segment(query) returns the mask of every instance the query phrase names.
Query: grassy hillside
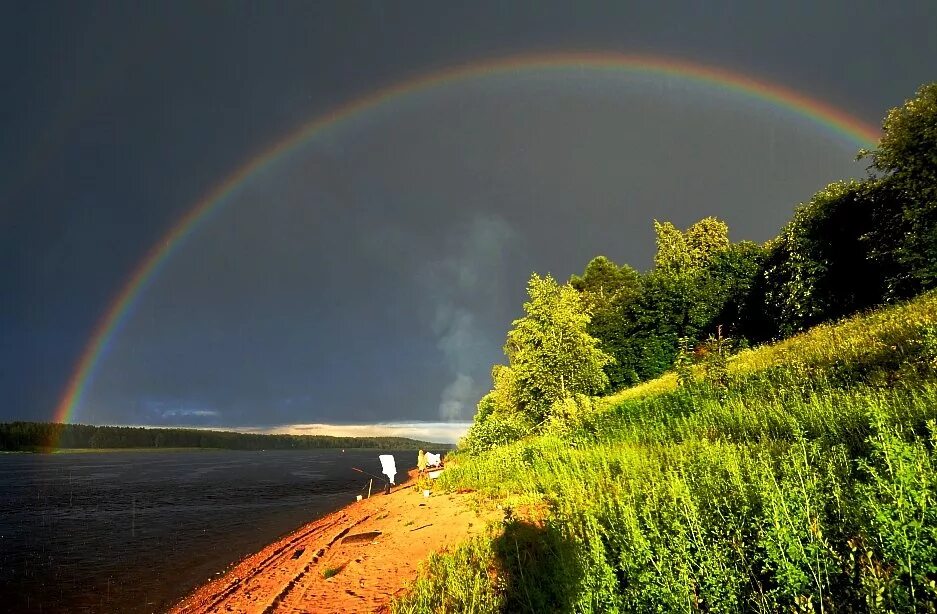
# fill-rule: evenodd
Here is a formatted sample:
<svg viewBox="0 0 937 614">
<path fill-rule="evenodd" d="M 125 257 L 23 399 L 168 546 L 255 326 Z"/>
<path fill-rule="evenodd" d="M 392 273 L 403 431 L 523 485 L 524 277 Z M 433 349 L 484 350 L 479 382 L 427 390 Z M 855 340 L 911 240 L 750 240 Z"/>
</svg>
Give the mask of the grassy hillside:
<svg viewBox="0 0 937 614">
<path fill-rule="evenodd" d="M 699 369 L 694 383 L 673 373 L 609 397 L 572 399 L 551 419 L 544 433 L 474 456 L 460 453 L 438 482 L 437 489 L 477 490 L 481 505 L 501 505 L 506 518 L 488 537 L 430 559 L 413 591 L 394 605 L 397 612 L 697 611 L 935 611 L 937 597 L 937 292 L 913 301 L 819 327 L 774 345 L 748 350 L 730 358 L 718 386 Z"/>
</svg>

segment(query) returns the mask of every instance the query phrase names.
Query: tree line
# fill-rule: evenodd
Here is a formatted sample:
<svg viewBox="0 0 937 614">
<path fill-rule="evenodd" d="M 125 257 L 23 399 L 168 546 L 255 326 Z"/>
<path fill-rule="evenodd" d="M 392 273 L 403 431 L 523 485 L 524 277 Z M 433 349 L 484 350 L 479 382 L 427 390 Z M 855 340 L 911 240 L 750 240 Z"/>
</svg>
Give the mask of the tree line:
<svg viewBox="0 0 937 614">
<path fill-rule="evenodd" d="M 74 424 L 27 422 L 0 423 L 0 451 L 47 451 L 58 448 L 67 449 L 190 448 L 210 448 L 240 450 L 301 450 L 331 448 L 359 448 L 393 450 L 407 450 L 451 447 L 445 444 L 435 444 L 401 437 L 341 437 L 317 435 L 259 434 L 194 429 L 97 426 Z"/>
<path fill-rule="evenodd" d="M 654 222 L 656 249 L 652 268 L 644 273 L 599 255 L 563 285 L 551 276 L 531 275 L 523 317 L 514 321 L 503 348 L 508 363 L 492 367 L 492 389 L 478 403 L 475 419 L 462 445 L 469 450 L 483 450 L 538 430 L 570 397 L 616 391 L 661 375 L 689 356 L 717 346 L 719 353 L 784 338 L 819 324 L 887 303 L 905 300 L 937 286 L 937 82 L 921 86 L 914 98 L 887 113 L 877 148 L 858 151 L 858 158 L 869 161 L 866 179 L 834 182 L 797 207 L 792 218 L 775 238 L 763 244 L 730 241 L 728 225 L 709 216 L 682 230 L 667 222 Z"/>
</svg>

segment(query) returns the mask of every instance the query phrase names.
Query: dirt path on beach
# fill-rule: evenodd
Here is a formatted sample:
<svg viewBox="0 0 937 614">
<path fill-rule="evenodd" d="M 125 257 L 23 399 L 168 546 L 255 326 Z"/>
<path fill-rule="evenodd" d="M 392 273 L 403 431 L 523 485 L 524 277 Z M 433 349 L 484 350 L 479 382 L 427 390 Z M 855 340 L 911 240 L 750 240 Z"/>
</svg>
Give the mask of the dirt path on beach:
<svg viewBox="0 0 937 614">
<path fill-rule="evenodd" d="M 223 576 L 202 586 L 171 609 L 174 614 L 221 612 L 257 613 L 288 612 L 379 612 L 416 577 L 419 563 L 432 552 L 455 545 L 484 530 L 486 525 L 499 517 L 495 512 L 477 510 L 468 495 L 433 494 L 428 498 L 408 484 L 387 495 L 380 493 L 306 525 L 279 541 L 244 559 Z"/>
</svg>

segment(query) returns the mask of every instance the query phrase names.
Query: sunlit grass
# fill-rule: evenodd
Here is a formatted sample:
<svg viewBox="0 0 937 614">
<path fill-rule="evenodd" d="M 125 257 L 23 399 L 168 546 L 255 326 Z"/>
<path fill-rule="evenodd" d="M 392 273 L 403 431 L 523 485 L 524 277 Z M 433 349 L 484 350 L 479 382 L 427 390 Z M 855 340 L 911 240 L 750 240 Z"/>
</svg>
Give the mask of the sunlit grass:
<svg viewBox="0 0 937 614">
<path fill-rule="evenodd" d="M 745 351 L 730 360 L 730 389 L 714 390 L 702 383 L 680 389 L 673 374 L 589 403 L 586 410 L 544 432 L 476 456 L 461 453 L 436 483 L 444 489 L 471 489 L 505 509 L 506 519 L 490 536 L 433 559 L 396 611 L 486 612 L 491 611 L 932 611 L 937 602 L 937 437 L 937 293 L 815 329 L 781 343 Z M 544 518 L 533 521 L 516 511 L 534 504 L 548 509 Z"/>
</svg>

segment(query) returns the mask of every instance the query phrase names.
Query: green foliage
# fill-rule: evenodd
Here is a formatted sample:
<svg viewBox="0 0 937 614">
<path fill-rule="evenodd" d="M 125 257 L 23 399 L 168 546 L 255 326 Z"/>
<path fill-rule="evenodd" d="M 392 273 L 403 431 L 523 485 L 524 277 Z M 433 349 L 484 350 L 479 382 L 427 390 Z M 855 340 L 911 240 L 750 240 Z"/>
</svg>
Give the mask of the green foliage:
<svg viewBox="0 0 937 614">
<path fill-rule="evenodd" d="M 505 411 L 496 408 L 493 398 L 493 393 L 489 393 L 479 403 L 478 411 L 473 422 L 465 436 L 460 443 L 460 449 L 472 454 L 477 454 L 517 440 L 531 433 L 535 424 L 524 414 L 514 411 Z"/>
<path fill-rule="evenodd" d="M 654 259 L 655 269 L 670 274 L 680 274 L 706 268 L 717 255 L 729 247 L 728 225 L 714 217 L 706 217 L 692 225 L 683 233 L 671 223 L 654 221 L 657 249 Z"/>
<path fill-rule="evenodd" d="M 654 220 L 654 228 L 657 247 L 654 258 L 654 267 L 660 270 L 681 272 L 689 269 L 691 265 L 689 249 L 686 244 L 686 236 L 670 222 L 666 221 L 662 223 Z"/>
<path fill-rule="evenodd" d="M 694 360 L 689 337 L 680 337 L 679 342 L 678 353 L 674 363 L 674 369 L 676 373 L 678 385 L 682 387 L 691 386 L 695 384 L 696 380 L 693 370 L 693 364 Z"/>
<path fill-rule="evenodd" d="M 750 242 L 730 243 L 727 224 L 709 216 L 681 231 L 670 222 L 653 222 L 657 248 L 652 271 L 643 274 L 600 255 L 589 262 L 582 276 L 573 275 L 569 283 L 579 291 L 587 313 L 591 315 L 586 331 L 599 341 L 598 348 L 614 359 L 603 366 L 612 392 L 655 377 L 672 367 L 678 356 L 678 340 L 685 337 L 701 343 L 720 326 L 742 346 L 784 338 L 822 322 L 828 322 L 887 302 L 909 298 L 937 284 L 937 82 L 923 86 L 914 98 L 889 113 L 883 124 L 884 134 L 878 149 L 860 154 L 870 157 L 876 174 L 863 181 L 835 182 L 797 208 L 793 217 L 776 238 L 762 246 Z M 540 412 L 547 404 L 537 401 Z"/>
<path fill-rule="evenodd" d="M 877 149 L 862 153 L 871 158 L 872 168 L 880 173 L 871 209 L 874 221 L 867 235 L 871 256 L 885 274 L 884 282 L 890 298 L 906 298 L 937 285 L 937 81 L 920 87 L 915 97 L 889 112 L 883 124 L 883 135 Z"/>
<path fill-rule="evenodd" d="M 517 378 L 513 369 L 503 365 L 494 365 L 491 372 L 493 385 L 492 390 L 479 402 L 479 412 L 487 411 L 493 411 L 497 410 L 506 413 L 516 413 L 520 406 L 520 399 Z"/>
<path fill-rule="evenodd" d="M 605 311 L 633 299 L 640 291 L 640 277 L 637 271 L 627 265 L 619 266 L 605 256 L 597 256 L 588 263 L 582 276 L 572 275 L 568 284 L 581 293 L 581 297 L 585 306 L 593 315 L 600 311 Z"/>
<path fill-rule="evenodd" d="M 628 265 L 619 266 L 604 256 L 599 256 L 590 261 L 581 277 L 574 275 L 570 278 L 570 285 L 580 292 L 583 303 L 592 316 L 586 331 L 599 341 L 599 348 L 614 359 L 604 366 L 604 371 L 609 380 L 609 388 L 616 390 L 639 381 L 638 371 L 639 361 L 637 357 L 640 346 L 635 337 L 634 318 L 636 302 L 642 294 L 642 283 L 640 275 Z"/>
<path fill-rule="evenodd" d="M 588 331 L 599 339 L 601 348 L 616 360 L 605 368 L 613 391 L 659 375 L 672 366 L 678 355 L 679 338 L 701 341 L 721 324 L 732 330 L 743 328 L 751 314 L 760 312 L 750 304 L 749 296 L 762 267 L 764 249 L 751 242 L 729 243 L 727 225 L 714 218 L 706 218 L 694 224 L 683 233 L 668 222 L 655 222 L 658 247 L 654 269 L 628 284 L 628 291 L 620 293 L 617 299 L 598 305 Z M 587 297 L 589 270 L 582 278 L 573 277 L 575 284 Z M 603 258 L 604 267 L 615 265 Z"/>
<path fill-rule="evenodd" d="M 645 325 L 661 336 L 670 338 L 672 350 L 669 364 L 676 355 L 676 339 L 680 337 L 697 337 L 721 310 L 725 301 L 722 285 L 727 281 L 713 275 L 710 268 L 719 257 L 729 249 L 728 228 L 724 222 L 710 217 L 695 223 L 684 232 L 679 231 L 669 222 L 654 222 L 657 241 L 654 270 L 646 276 L 642 304 Z M 732 268 L 723 266 L 718 269 L 728 274 Z"/>
<path fill-rule="evenodd" d="M 572 438 L 580 433 L 592 431 L 591 420 L 595 413 L 595 408 L 592 397 L 581 394 L 576 394 L 556 401 L 551 408 L 549 420 L 545 431 L 554 435 Z"/>
<path fill-rule="evenodd" d="M 927 326 L 922 329 L 919 341 L 920 348 L 919 351 L 919 361 L 921 368 L 937 373 L 937 325 L 934 326 Z"/>
<path fill-rule="evenodd" d="M 767 281 L 765 307 L 776 322 L 775 335 L 786 336 L 823 321 L 838 318 L 879 303 L 884 299 L 883 275 L 877 263 L 871 259 L 870 245 L 864 238 L 873 228 L 871 201 L 875 186 L 873 182 L 836 182 L 816 194 L 809 203 L 798 207 L 793 218 L 770 245 L 765 274 Z"/>
<path fill-rule="evenodd" d="M 586 331 L 590 316 L 583 306 L 579 294 L 569 285 L 560 286 L 552 277 L 533 274 L 528 284 L 529 299 L 524 305 L 525 316 L 514 321 L 512 330 L 508 332 L 505 350 L 513 375 L 519 410 L 535 423 L 541 423 L 547 418 L 550 406 L 557 400 L 576 393 L 595 394 L 607 388 L 608 380 L 602 369 L 612 359 L 597 347 L 599 342 Z"/>
<path fill-rule="evenodd" d="M 599 256 L 569 282 L 583 304 L 578 306 L 550 279 L 532 278 L 525 318 L 515 323 L 506 351 L 511 365 L 493 372 L 494 389 L 478 408 L 473 445 L 464 446 L 457 463 L 438 480 L 442 488 L 471 488 L 509 508 L 518 501 L 546 508 L 550 512 L 529 522 L 510 515 L 490 538 L 471 546 L 471 571 L 446 569 L 461 551 L 438 560 L 443 572 L 428 568 L 408 600 L 428 610 L 474 611 L 479 602 L 492 611 L 701 611 L 714 612 L 937 611 L 937 292 L 926 292 L 937 285 L 937 83 L 922 87 L 915 98 L 887 115 L 880 147 L 870 153 L 873 173 L 867 180 L 832 183 L 799 208 L 777 238 L 764 245 L 729 242 L 727 225 L 708 217 L 682 232 L 669 222 L 654 222 L 657 246 L 653 269 L 642 275 Z M 554 357 L 576 353 L 556 350 L 569 328 L 587 335 L 572 346 L 606 352 L 615 362 L 589 361 L 584 385 L 573 390 L 549 377 L 572 367 Z M 601 368 L 616 392 L 606 397 L 591 397 Z M 744 349 L 749 341 L 784 340 L 731 355 L 730 336 Z M 521 414 L 532 424 L 548 417 L 542 429 L 502 426 Z"/>
<path fill-rule="evenodd" d="M 346 565 L 342 564 L 337 566 L 325 568 L 322 572 L 322 579 L 328 579 L 337 575 L 343 571 Z"/>
<path fill-rule="evenodd" d="M 764 311 L 758 285 L 763 276 L 767 250 L 764 246 L 748 241 L 740 241 L 719 252 L 710 262 L 705 278 L 706 288 L 704 295 L 709 299 L 708 321 L 704 326 L 704 332 L 713 332 L 720 324 L 727 333 L 741 339 L 747 337 L 760 340 L 765 339 L 764 331 L 767 326 L 763 321 Z"/>
<path fill-rule="evenodd" d="M 911 190 L 916 184 L 922 192 L 933 192 L 937 186 L 937 81 L 921 86 L 914 97 L 901 106 L 890 110 L 883 123 L 883 133 L 878 148 L 865 154 L 871 157 L 873 166 L 882 173 L 887 173 L 912 183 Z"/>
<path fill-rule="evenodd" d="M 494 565 L 493 547 L 488 539 L 477 538 L 448 553 L 432 553 L 422 566 L 422 576 L 409 593 L 391 604 L 394 614 L 422 614 L 428 612 L 458 612 L 468 614 L 503 611 L 504 599 L 495 589 L 499 581 Z"/>
<path fill-rule="evenodd" d="M 729 248 L 729 230 L 726 223 L 714 217 L 706 217 L 691 225 L 685 233 L 685 241 L 691 261 L 695 266 L 704 267 L 711 263 L 716 256 Z"/>
<path fill-rule="evenodd" d="M 866 584 L 877 589 L 871 596 L 876 604 L 895 611 L 919 609 L 926 604 L 932 612 L 937 598 L 937 466 L 934 453 L 937 431 L 933 420 L 929 425 L 931 437 L 908 441 L 890 429 L 879 429 L 872 439 L 873 452 L 868 459 L 860 459 L 859 464 L 865 478 L 857 488 L 867 529 L 868 543 L 881 558 L 878 570 L 867 562 L 862 570 Z"/>
<path fill-rule="evenodd" d="M 437 481 L 442 488 L 470 488 L 507 506 L 512 501 L 539 501 L 550 511 L 539 523 L 511 517 L 488 539 L 471 547 L 482 556 L 466 561 L 456 586 L 451 568 L 462 554 L 447 555 L 424 573 L 407 600 L 429 611 L 544 611 L 567 612 L 646 611 L 774 612 L 781 611 L 933 611 L 937 603 L 937 436 L 937 373 L 921 367 L 931 359 L 932 344 L 920 341 L 937 324 L 937 295 L 931 294 L 917 300 L 813 330 L 776 345 L 747 351 L 725 362 L 726 386 L 657 387 L 641 396 L 578 397 L 557 403 L 548 431 L 472 457 L 464 456 Z M 466 592 L 489 610 L 472 609 L 443 596 L 444 592 Z M 719 336 L 715 337 L 709 353 L 718 352 Z"/>
<path fill-rule="evenodd" d="M 728 359 L 731 349 L 731 340 L 722 336 L 722 331 L 720 326 L 715 336 L 710 336 L 701 348 L 701 360 L 706 384 L 721 394 L 727 390 L 729 385 Z"/>
</svg>

